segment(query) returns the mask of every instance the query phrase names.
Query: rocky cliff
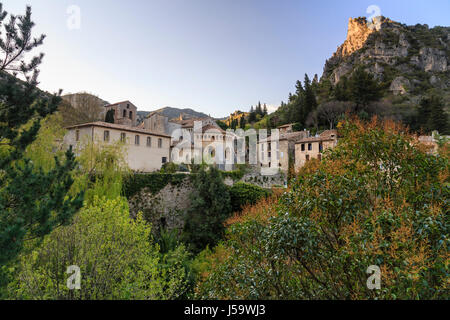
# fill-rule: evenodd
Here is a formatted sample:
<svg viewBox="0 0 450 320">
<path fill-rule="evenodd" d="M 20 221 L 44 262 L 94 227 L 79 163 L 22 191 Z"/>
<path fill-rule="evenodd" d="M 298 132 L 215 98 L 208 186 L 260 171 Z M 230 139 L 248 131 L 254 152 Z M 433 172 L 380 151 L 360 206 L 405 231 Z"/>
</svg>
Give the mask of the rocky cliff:
<svg viewBox="0 0 450 320">
<path fill-rule="evenodd" d="M 363 66 L 366 71 L 370 72 L 394 95 L 404 95 L 412 98 L 420 96 L 424 91 L 432 88 L 447 91 L 450 86 L 450 27 L 438 27 L 430 28 L 426 25 L 408 26 L 380 16 L 379 24 L 368 23 L 365 18 L 349 19 L 347 38 L 325 65 L 322 81 L 329 80 L 333 85 L 340 81 L 343 76 L 350 76 L 354 69 L 359 66 Z"/>
</svg>

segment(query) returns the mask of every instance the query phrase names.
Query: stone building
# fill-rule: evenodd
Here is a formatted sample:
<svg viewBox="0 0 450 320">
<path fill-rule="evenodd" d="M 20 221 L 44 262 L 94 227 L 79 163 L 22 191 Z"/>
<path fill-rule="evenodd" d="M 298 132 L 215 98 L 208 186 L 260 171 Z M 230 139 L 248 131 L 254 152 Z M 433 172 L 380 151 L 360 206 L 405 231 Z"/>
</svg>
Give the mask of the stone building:
<svg viewBox="0 0 450 320">
<path fill-rule="evenodd" d="M 103 122 L 95 122 L 72 126 L 67 128 L 68 131 L 64 138 L 64 143 L 68 146 L 72 146 L 76 153 L 80 152 L 89 141 L 100 144 L 109 144 L 121 142 L 125 145 L 125 159 L 129 168 L 135 171 L 148 172 L 159 170 L 163 164 L 170 161 L 170 145 L 171 141 L 170 136 L 127 125 L 114 124 Z M 133 112 L 131 106 L 127 109 L 125 105 L 128 116 L 129 112 Z"/>
<path fill-rule="evenodd" d="M 172 141 L 172 149 L 171 154 L 174 161 L 187 164 L 191 164 L 194 160 L 198 163 L 206 162 L 212 164 L 217 165 L 219 169 L 228 171 L 233 169 L 236 162 L 236 136 L 232 133 L 226 132 L 218 126 L 206 121 L 206 125 L 202 122 L 201 131 L 200 128 L 188 127 L 189 128 L 184 127 L 187 131 L 189 135 L 188 137 L 182 137 L 177 141 Z"/>
<path fill-rule="evenodd" d="M 288 173 L 291 165 L 294 166 L 295 156 L 295 145 L 296 141 L 309 137 L 309 131 L 303 131 L 291 132 L 283 133 L 279 133 L 278 138 L 274 135 L 271 136 L 266 139 L 263 139 L 258 142 L 258 154 L 259 166 L 262 168 L 271 168 L 275 167 L 275 163 L 272 161 L 278 162 L 278 168 L 284 173 Z"/>
<path fill-rule="evenodd" d="M 105 114 L 110 110 L 114 110 L 114 124 L 124 125 L 130 127 L 135 127 L 136 125 L 137 107 L 129 101 L 127 100 L 113 104 L 107 105 L 103 108 L 105 108 Z"/>
<path fill-rule="evenodd" d="M 166 116 L 157 112 L 151 112 L 138 127 L 154 132 L 165 134 L 172 136 L 175 131 L 183 126 L 175 121 L 171 120 Z"/>
<path fill-rule="evenodd" d="M 278 127 L 280 135 L 281 134 L 282 134 L 294 132 L 293 127 L 294 124 L 290 123 L 292 124 L 286 124 Z"/>
<path fill-rule="evenodd" d="M 295 170 L 297 171 L 306 164 L 306 162 L 312 159 L 317 159 L 322 160 L 323 152 L 327 149 L 335 147 L 337 144 L 337 130 L 327 130 L 317 136 L 313 137 L 308 137 L 300 140 L 295 143 Z"/>
</svg>

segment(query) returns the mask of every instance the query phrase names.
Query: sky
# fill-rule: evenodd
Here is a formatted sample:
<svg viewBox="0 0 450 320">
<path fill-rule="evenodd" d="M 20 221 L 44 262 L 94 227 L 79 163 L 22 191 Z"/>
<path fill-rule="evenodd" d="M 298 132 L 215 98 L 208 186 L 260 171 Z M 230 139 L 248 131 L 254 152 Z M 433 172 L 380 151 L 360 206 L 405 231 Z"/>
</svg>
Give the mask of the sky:
<svg viewBox="0 0 450 320">
<path fill-rule="evenodd" d="M 420 24 L 450 26 L 450 0 L 369 0 L 314 1 L 292 0 L 65 0 L 2 0 L 4 10 L 14 14 L 23 14 L 27 4 L 31 6 L 36 36 L 43 33 L 47 36 L 43 45 L 35 50 L 46 54 L 40 69 L 40 88 L 53 93 L 62 88 L 63 93 L 88 92 L 112 103 L 130 99 L 140 110 L 150 111 L 167 106 L 193 109 L 217 117 L 223 117 L 237 110 L 247 111 L 259 101 L 268 105 L 272 111 L 294 91 L 295 81 L 303 79 L 306 72 L 311 78 L 316 74 L 322 75 L 324 63 L 346 38 L 348 18 L 361 16 L 372 17 L 374 12 L 367 12 L 368 6 L 377 5 L 382 15 L 409 25 Z"/>
</svg>

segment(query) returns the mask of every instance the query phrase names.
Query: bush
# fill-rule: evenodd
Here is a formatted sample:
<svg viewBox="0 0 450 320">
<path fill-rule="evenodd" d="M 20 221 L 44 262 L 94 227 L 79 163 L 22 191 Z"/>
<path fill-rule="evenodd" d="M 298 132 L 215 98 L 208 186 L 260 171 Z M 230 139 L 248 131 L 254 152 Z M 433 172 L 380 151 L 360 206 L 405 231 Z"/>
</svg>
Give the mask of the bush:
<svg viewBox="0 0 450 320">
<path fill-rule="evenodd" d="M 108 200 L 96 198 L 95 203 L 84 208 L 76 215 L 72 225 L 54 230 L 42 243 L 28 253 L 21 256 L 14 281 L 9 284 L 10 299 L 86 299 L 91 300 L 102 299 L 168 299 L 178 297 L 184 286 L 184 268 L 173 263 L 171 269 L 164 264 L 160 264 L 159 247 L 151 242 L 151 227 L 140 217 L 130 221 L 127 203 L 125 199 Z M 67 279 L 66 268 L 75 264 L 81 268 L 81 290 L 69 290 L 66 285 Z"/>
<path fill-rule="evenodd" d="M 183 234 L 184 241 L 193 252 L 198 253 L 207 246 L 214 246 L 222 238 L 224 230 L 223 222 L 229 216 L 231 209 L 230 198 L 228 188 L 224 183 L 219 170 L 213 167 L 209 167 L 208 171 L 204 169 L 194 176 L 193 185 L 195 189 L 190 195 L 191 205 L 187 212 Z"/>
<path fill-rule="evenodd" d="M 233 213 L 239 211 L 246 205 L 252 205 L 262 198 L 269 196 L 270 192 L 267 190 L 255 185 L 243 182 L 236 182 L 230 189 L 230 194 Z"/>
<path fill-rule="evenodd" d="M 203 298 L 251 299 L 448 299 L 448 201 L 450 194 L 449 154 L 441 151 L 439 155 L 428 154 L 423 146 L 401 126 L 391 122 L 353 120 L 339 124 L 341 139 L 338 146 L 330 150 L 325 160 L 311 162 L 304 166 L 288 192 L 282 197 L 279 204 L 259 206 L 254 210 L 246 210 L 242 216 L 231 223 L 220 259 L 213 253 L 210 259 L 218 262 L 197 288 L 197 296 Z M 369 290 L 367 286 L 368 275 L 366 271 L 370 265 L 379 266 L 381 273 L 381 290 Z"/>
<path fill-rule="evenodd" d="M 151 192 L 155 194 L 165 187 L 166 185 L 171 184 L 175 186 L 181 184 L 185 179 L 190 177 L 185 174 L 181 173 L 178 174 L 174 173 L 155 173 L 143 174 L 135 173 L 131 174 L 124 178 L 123 185 L 123 193 L 128 199 L 135 195 L 143 189 L 146 188 Z"/>
</svg>

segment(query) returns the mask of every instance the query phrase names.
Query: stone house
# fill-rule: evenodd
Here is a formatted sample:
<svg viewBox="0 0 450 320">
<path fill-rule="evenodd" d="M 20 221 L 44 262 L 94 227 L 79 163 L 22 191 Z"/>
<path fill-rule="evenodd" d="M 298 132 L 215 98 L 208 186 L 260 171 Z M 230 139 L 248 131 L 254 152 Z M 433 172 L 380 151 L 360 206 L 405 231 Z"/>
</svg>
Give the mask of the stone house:
<svg viewBox="0 0 450 320">
<path fill-rule="evenodd" d="M 262 168 L 273 168 L 277 165 L 272 161 L 278 162 L 278 167 L 283 173 L 287 174 L 291 165 L 294 165 L 295 149 L 295 145 L 296 141 L 309 137 L 309 131 L 303 131 L 280 133 L 277 137 L 273 135 L 265 139 L 260 140 L 258 143 L 258 165 Z"/>
<path fill-rule="evenodd" d="M 160 113 L 156 112 L 151 112 L 144 120 L 139 126 L 140 128 L 145 129 L 150 131 L 164 134 L 172 136 L 176 130 L 182 128 L 181 124 L 180 124 L 175 121 L 171 120 L 166 116 Z"/>
<path fill-rule="evenodd" d="M 202 161 L 217 165 L 220 170 L 233 170 L 236 159 L 236 136 L 233 134 L 225 131 L 218 126 L 208 123 L 201 127 L 201 132 L 196 132 L 192 126 L 192 131 L 188 130 L 188 132 L 192 134 L 189 140 L 182 137 L 177 141 L 172 141 L 171 159 L 181 163 L 190 164 L 196 159 L 196 163 L 202 163 Z"/>
<path fill-rule="evenodd" d="M 323 155 L 324 151 L 337 145 L 337 130 L 327 130 L 317 136 L 313 137 L 308 137 L 300 140 L 295 143 L 295 171 L 297 171 L 306 164 L 306 162 L 312 159 L 317 159 L 321 160 Z"/>
<path fill-rule="evenodd" d="M 292 124 L 286 124 L 278 127 L 280 135 L 281 134 L 282 134 L 294 132 L 293 127 L 294 124 L 290 123 Z"/>
<path fill-rule="evenodd" d="M 110 110 L 114 110 L 114 123 L 117 124 L 124 125 L 130 127 L 135 127 L 136 125 L 137 107 L 133 104 L 129 100 L 124 101 L 108 105 L 105 106 L 105 114 Z"/>
<path fill-rule="evenodd" d="M 126 163 L 131 170 L 143 172 L 152 172 L 160 169 L 163 164 L 170 161 L 170 145 L 171 141 L 170 136 L 163 134 L 153 132 L 143 129 L 126 125 L 106 123 L 107 122 L 95 122 L 72 126 L 67 128 L 68 131 L 64 138 L 65 145 L 73 147 L 75 153 L 79 153 L 89 141 L 100 144 L 110 144 L 120 142 L 124 144 L 126 149 L 125 156 Z M 130 116 L 129 112 L 133 112 L 131 107 L 129 109 L 125 106 L 128 116 Z M 133 120 L 134 116 L 131 114 L 132 119 L 128 120 Z"/>
</svg>

